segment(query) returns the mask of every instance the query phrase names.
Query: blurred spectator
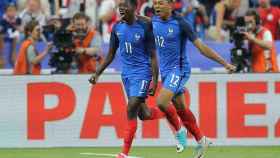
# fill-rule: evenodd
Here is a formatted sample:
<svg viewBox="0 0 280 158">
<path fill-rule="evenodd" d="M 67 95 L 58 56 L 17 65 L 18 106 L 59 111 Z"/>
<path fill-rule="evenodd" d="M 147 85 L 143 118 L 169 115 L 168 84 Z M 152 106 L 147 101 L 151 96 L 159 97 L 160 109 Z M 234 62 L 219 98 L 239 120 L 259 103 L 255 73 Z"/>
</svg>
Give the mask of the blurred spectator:
<svg viewBox="0 0 280 158">
<path fill-rule="evenodd" d="M 1 69 L 4 65 L 3 53 L 4 43 L 4 37 L 3 26 L 0 25 L 0 67 Z M 5 8 L 8 4 L 12 3 L 16 4 L 16 0 L 1 0 L 0 3 L 0 20 L 1 20 L 5 12 Z"/>
<path fill-rule="evenodd" d="M 21 28 L 21 20 L 18 16 L 17 18 L 17 9 L 15 4 L 11 3 L 6 6 L 5 14 L 3 16 L 2 21 L 1 19 L 0 24 L 2 27 L 2 31 L 4 36 L 3 36 L 6 50 L 7 51 L 3 52 L 3 56 L 5 63 L 5 68 L 11 68 L 14 66 L 14 62 L 16 57 L 16 48 L 17 40 L 19 39 L 20 31 L 22 31 Z"/>
<path fill-rule="evenodd" d="M 280 39 L 279 35 L 280 19 L 280 9 L 276 7 L 272 6 L 271 7 L 270 0 L 259 0 L 260 7 L 258 8 L 258 12 L 259 12 L 262 23 L 262 25 L 270 30 L 272 34 L 274 40 L 276 39 Z"/>
<path fill-rule="evenodd" d="M 47 16 L 50 16 L 51 14 L 51 3 L 56 2 L 58 1 L 56 0 L 38 0 L 40 1 L 40 5 L 42 6 L 41 8 L 43 13 Z M 28 1 L 30 0 L 17 0 L 17 4 L 19 12 L 21 12 L 26 9 L 29 2 Z"/>
<path fill-rule="evenodd" d="M 233 15 L 234 11 L 240 7 L 240 0 L 222 0 L 216 4 L 212 14 L 211 17 L 211 24 L 215 26 L 210 27 L 208 31 L 208 34 L 210 38 L 218 41 L 224 41 L 229 39 L 229 30 L 233 28 L 235 21 L 236 15 Z"/>
<path fill-rule="evenodd" d="M 199 2 L 205 6 L 206 10 L 208 16 L 210 16 L 211 13 L 216 3 L 220 1 L 221 0 L 199 0 Z M 183 0 L 185 1 L 187 0 Z"/>
<path fill-rule="evenodd" d="M 74 37 L 75 47 L 76 47 L 75 51 L 77 54 L 77 60 L 76 60 L 79 73 L 90 73 L 95 72 L 97 63 L 102 61 L 101 54 L 101 46 L 102 42 L 101 38 L 99 34 L 95 29 L 90 27 L 90 20 L 88 16 L 83 13 L 76 13 L 73 18 L 72 21 L 73 21 Z"/>
<path fill-rule="evenodd" d="M 181 13 L 183 8 L 184 8 L 182 0 L 173 0 L 174 4 L 173 2 L 173 10 Z"/>
<path fill-rule="evenodd" d="M 109 43 L 110 38 L 110 34 L 113 26 L 117 20 L 117 12 L 116 8 L 117 4 L 115 0 L 103 0 L 100 5 L 98 12 L 98 17 L 100 21 L 100 31 L 102 34 L 103 39 L 104 43 Z"/>
<path fill-rule="evenodd" d="M 252 7 L 257 8 L 255 7 L 259 6 L 259 0 L 252 0 L 248 1 L 250 2 L 250 7 Z M 272 5 L 280 7 L 280 1 L 278 0 L 271 0 L 271 5 Z"/>
<path fill-rule="evenodd" d="M 61 1 L 60 6 L 60 7 L 65 8 L 67 8 L 67 10 L 64 16 L 62 17 L 72 17 L 78 12 L 83 12 L 90 17 L 92 25 L 96 25 L 97 21 L 96 19 L 97 9 L 97 4 L 96 0 L 68 0 L 67 3 L 63 4 Z"/>
<path fill-rule="evenodd" d="M 46 23 L 47 18 L 47 14 L 45 13 L 43 9 L 45 6 L 43 7 L 41 1 L 42 0 L 27 0 L 26 3 L 26 7 L 20 14 L 20 18 L 22 19 L 22 23 L 24 27 L 29 21 L 34 20 L 38 21 L 40 26 L 44 26 Z"/>
<path fill-rule="evenodd" d="M 0 20 L 2 18 L 5 12 L 5 9 L 7 5 L 13 3 L 14 4 L 18 4 L 16 2 L 18 1 L 16 0 L 1 0 L 0 3 Z"/>
<path fill-rule="evenodd" d="M 41 32 L 39 22 L 38 22 L 34 20 L 30 20 L 25 26 L 24 30 L 26 39 L 24 41 L 21 45 L 14 69 L 14 74 L 19 75 L 28 74 L 39 75 L 41 71 L 41 67 L 40 63 L 47 55 L 52 46 L 51 44 L 48 44 L 46 48 L 42 53 L 38 53 L 35 47 L 36 42 L 38 42 L 40 38 Z"/>
<path fill-rule="evenodd" d="M 140 8 L 140 11 L 139 12 L 141 16 L 153 17 L 152 16 L 154 15 L 153 2 L 152 0 L 147 0 L 145 3 L 144 2 Z"/>
<path fill-rule="evenodd" d="M 206 28 L 209 24 L 209 19 L 207 15 L 206 9 L 204 5 L 198 2 L 200 1 L 196 0 L 187 0 L 189 1 L 185 1 L 185 8 L 183 14 L 183 15 L 197 33 L 200 39 L 205 39 L 205 32 Z"/>
<path fill-rule="evenodd" d="M 271 32 L 266 28 L 262 26 L 261 27 L 261 22 L 260 17 L 257 11 L 253 10 L 249 10 L 246 14 L 245 18 L 246 24 L 248 27 L 248 32 L 244 32 L 245 37 L 247 38 L 249 42 L 249 46 L 252 56 L 251 60 L 252 70 L 254 72 L 260 73 L 263 72 L 278 72 L 277 57 L 275 45 Z"/>
<path fill-rule="evenodd" d="M 237 10 L 236 8 L 236 13 L 235 13 L 237 17 L 244 17 L 246 13 L 249 9 L 249 0 L 241 0 L 240 2 L 240 6 Z"/>
</svg>

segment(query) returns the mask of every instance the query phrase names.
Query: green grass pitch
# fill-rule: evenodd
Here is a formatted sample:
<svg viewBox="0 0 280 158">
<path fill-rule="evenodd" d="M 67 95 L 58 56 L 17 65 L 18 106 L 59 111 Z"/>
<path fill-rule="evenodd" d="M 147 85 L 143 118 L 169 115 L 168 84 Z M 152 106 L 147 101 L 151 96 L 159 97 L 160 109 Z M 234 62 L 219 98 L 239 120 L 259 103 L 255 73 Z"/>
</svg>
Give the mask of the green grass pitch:
<svg viewBox="0 0 280 158">
<path fill-rule="evenodd" d="M 121 148 L 55 148 L 35 149 L 0 149 L 0 158 L 106 158 L 113 157 L 113 155 L 119 152 Z M 210 147 L 205 158 L 280 158 L 280 146 L 275 146 L 271 147 Z M 177 154 L 174 147 L 134 147 L 131 152 L 131 156 L 143 158 L 192 158 L 194 149 L 190 148 L 186 149 L 183 153 Z"/>
</svg>

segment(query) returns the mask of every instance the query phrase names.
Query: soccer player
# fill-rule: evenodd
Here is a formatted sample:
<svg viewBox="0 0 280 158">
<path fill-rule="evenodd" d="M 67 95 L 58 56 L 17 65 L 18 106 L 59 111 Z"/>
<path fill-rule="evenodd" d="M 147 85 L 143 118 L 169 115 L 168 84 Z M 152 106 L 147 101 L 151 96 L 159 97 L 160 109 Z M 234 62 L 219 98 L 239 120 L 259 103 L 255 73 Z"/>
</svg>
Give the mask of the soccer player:
<svg viewBox="0 0 280 158">
<path fill-rule="evenodd" d="M 193 113 L 185 106 L 184 87 L 190 76 L 191 71 L 191 67 L 188 61 L 188 55 L 185 48 L 187 39 L 191 41 L 200 51 L 205 56 L 221 64 L 230 72 L 235 70 L 235 66 L 229 64 L 214 51 L 204 44 L 199 40 L 189 24 L 184 19 L 184 18 L 172 11 L 172 0 L 154 0 L 154 7 L 156 12 L 156 16 L 152 17 L 153 31 L 155 38 L 156 46 L 159 57 L 159 63 L 163 86 L 159 93 L 157 100 L 157 105 L 166 115 L 179 116 L 183 124 L 194 137 L 198 143 L 198 149 L 195 157 L 200 158 L 204 156 L 206 150 L 210 143 L 210 142 L 202 133 L 198 127 Z M 170 120 L 174 126 L 179 126 L 179 124 L 175 118 Z M 168 104 L 172 101 L 177 110 L 172 110 L 172 105 Z"/>
<path fill-rule="evenodd" d="M 121 0 L 119 4 L 119 9 L 121 17 L 121 21 L 116 24 L 113 28 L 111 35 L 109 52 L 104 62 L 91 77 L 89 80 L 90 83 L 95 84 L 102 73 L 113 60 L 118 49 L 123 64 L 122 77 L 122 81 L 125 88 L 128 99 L 127 115 L 128 119 L 128 128 L 124 140 L 123 152 L 118 155 L 118 158 L 124 158 L 128 155 L 137 127 L 137 116 L 140 115 L 142 119 L 156 119 L 156 113 L 161 111 L 157 108 L 147 109 L 145 103 L 151 79 L 153 79 L 152 83 L 151 96 L 155 93 L 157 84 L 158 74 L 158 70 L 154 37 L 152 33 L 152 27 L 151 22 L 148 22 L 143 19 L 136 19 L 135 12 L 137 5 L 137 0 Z M 185 138 L 185 132 L 177 132 L 175 137 L 180 138 L 181 144 L 184 144 Z M 175 117 L 176 122 L 179 122 L 179 117 L 168 115 L 167 118 L 171 117 Z"/>
</svg>

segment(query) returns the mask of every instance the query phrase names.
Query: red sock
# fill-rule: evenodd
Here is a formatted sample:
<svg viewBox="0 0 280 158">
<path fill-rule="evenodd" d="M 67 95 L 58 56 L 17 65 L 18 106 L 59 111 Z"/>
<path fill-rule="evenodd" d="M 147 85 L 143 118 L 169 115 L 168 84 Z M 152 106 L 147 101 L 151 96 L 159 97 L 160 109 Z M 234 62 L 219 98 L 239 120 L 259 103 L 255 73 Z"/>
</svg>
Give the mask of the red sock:
<svg viewBox="0 0 280 158">
<path fill-rule="evenodd" d="M 167 109 L 164 111 L 163 111 L 165 114 L 168 121 L 173 127 L 177 132 L 181 127 L 180 121 L 176 112 L 176 110 L 174 106 L 172 105 L 168 105 Z"/>
<path fill-rule="evenodd" d="M 161 110 L 157 107 L 152 107 L 150 108 L 151 114 L 151 115 L 148 119 L 148 120 L 152 120 L 159 119 L 161 117 L 160 113 L 161 115 Z"/>
<path fill-rule="evenodd" d="M 128 120 L 128 127 L 127 127 L 125 135 L 123 148 L 122 153 L 126 154 L 127 156 L 128 154 L 132 144 L 133 139 L 137 129 L 137 119 L 133 119 L 135 120 Z"/>
<path fill-rule="evenodd" d="M 199 128 L 198 127 L 194 114 L 190 111 L 191 110 L 187 108 L 186 110 L 178 110 L 177 112 L 182 121 L 182 122 L 187 129 L 195 138 L 197 142 L 198 141 L 203 137 L 203 135 Z"/>
</svg>

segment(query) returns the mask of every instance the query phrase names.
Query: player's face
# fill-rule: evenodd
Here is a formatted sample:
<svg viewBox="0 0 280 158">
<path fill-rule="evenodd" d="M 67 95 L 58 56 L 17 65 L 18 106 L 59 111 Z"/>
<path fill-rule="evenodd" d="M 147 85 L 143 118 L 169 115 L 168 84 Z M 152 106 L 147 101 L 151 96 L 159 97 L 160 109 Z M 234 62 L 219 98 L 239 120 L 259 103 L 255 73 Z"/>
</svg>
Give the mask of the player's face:
<svg viewBox="0 0 280 158">
<path fill-rule="evenodd" d="M 153 4 L 156 14 L 157 15 L 161 17 L 161 18 L 165 18 L 168 17 L 172 9 L 172 7 L 170 3 L 169 4 L 168 0 L 153 0 Z"/>
<path fill-rule="evenodd" d="M 121 19 L 127 21 L 133 17 L 134 15 L 135 7 L 131 5 L 128 1 L 129 0 L 120 0 L 119 3 L 120 1 L 119 6 L 119 12 L 121 16 Z"/>
</svg>

